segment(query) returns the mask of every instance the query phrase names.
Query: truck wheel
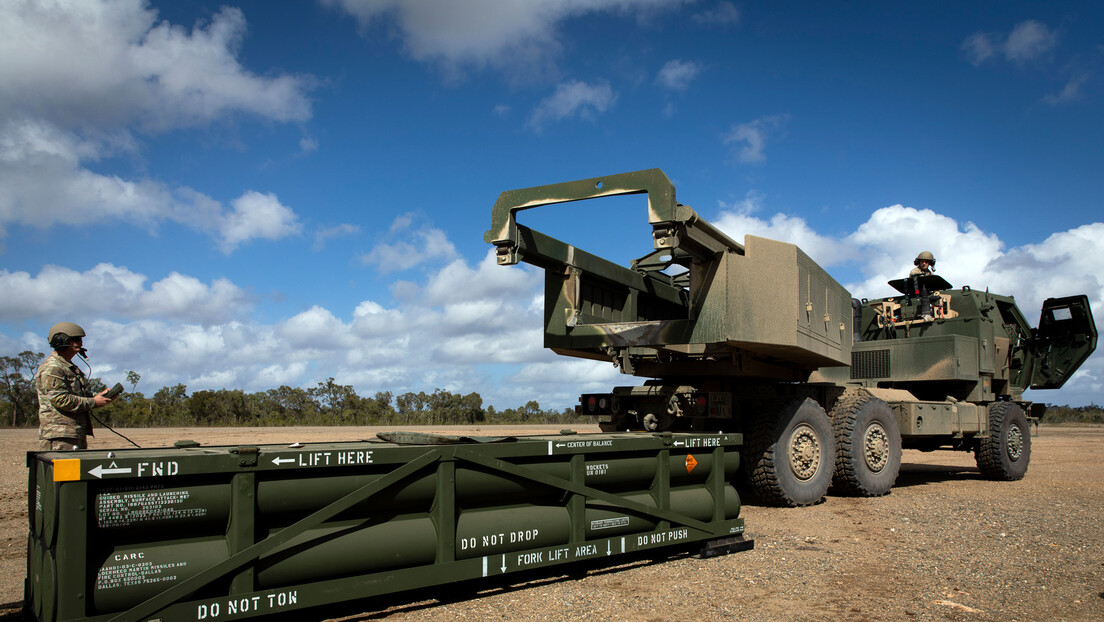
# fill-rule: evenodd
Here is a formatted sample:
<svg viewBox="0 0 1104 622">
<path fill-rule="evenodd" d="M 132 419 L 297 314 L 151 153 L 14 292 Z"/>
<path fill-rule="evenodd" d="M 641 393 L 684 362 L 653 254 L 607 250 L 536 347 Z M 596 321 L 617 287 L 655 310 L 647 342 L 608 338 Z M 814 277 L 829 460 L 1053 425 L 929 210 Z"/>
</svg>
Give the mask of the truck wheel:
<svg viewBox="0 0 1104 622">
<path fill-rule="evenodd" d="M 871 396 L 863 395 L 839 401 L 833 409 L 831 417 L 837 446 L 833 487 L 843 493 L 868 497 L 885 495 L 890 492 L 899 474 L 902 454 L 902 443 L 897 418 L 885 402 Z"/>
<path fill-rule="evenodd" d="M 751 432 L 745 446 L 748 479 L 754 491 L 763 501 L 781 506 L 796 507 L 811 505 L 822 500 L 832 479 L 835 445 L 830 422 L 823 408 L 813 400 L 797 398 L 778 408 L 766 408 L 759 412 L 750 428 Z"/>
<path fill-rule="evenodd" d="M 1023 478 L 1027 471 L 1030 459 L 1031 441 L 1028 421 L 1023 410 L 1018 404 L 1011 402 L 996 402 L 989 405 L 989 436 L 980 440 L 980 444 L 975 453 L 977 465 L 983 476 L 991 479 L 1012 481 Z"/>
</svg>

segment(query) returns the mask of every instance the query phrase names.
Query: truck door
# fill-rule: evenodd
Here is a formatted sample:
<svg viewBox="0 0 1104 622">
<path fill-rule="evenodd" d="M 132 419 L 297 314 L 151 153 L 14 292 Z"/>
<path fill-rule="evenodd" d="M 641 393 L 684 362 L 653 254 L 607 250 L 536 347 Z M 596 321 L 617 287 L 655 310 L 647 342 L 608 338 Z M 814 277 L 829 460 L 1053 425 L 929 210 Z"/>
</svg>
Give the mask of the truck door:
<svg viewBox="0 0 1104 622">
<path fill-rule="evenodd" d="M 1094 351 L 1097 343 L 1097 332 L 1087 295 L 1059 298 L 1050 298 L 1044 302 L 1038 327 L 1034 332 L 1031 349 L 1035 359 L 1035 364 L 1031 380 L 1031 389 L 1059 389 L 1067 380 Z"/>
</svg>

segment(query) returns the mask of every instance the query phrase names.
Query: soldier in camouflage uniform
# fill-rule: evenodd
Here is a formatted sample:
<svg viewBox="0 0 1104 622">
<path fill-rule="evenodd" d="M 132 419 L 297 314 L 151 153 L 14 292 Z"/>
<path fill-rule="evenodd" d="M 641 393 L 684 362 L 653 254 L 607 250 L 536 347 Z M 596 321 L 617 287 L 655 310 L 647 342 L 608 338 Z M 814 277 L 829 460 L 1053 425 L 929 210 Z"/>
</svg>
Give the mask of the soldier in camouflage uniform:
<svg viewBox="0 0 1104 622">
<path fill-rule="evenodd" d="M 77 354 L 84 356 L 83 339 L 85 333 L 81 327 L 73 323 L 63 322 L 52 326 L 48 336 L 49 342 L 54 351 L 39 367 L 35 376 L 35 384 L 39 405 L 40 437 L 40 449 L 45 451 L 87 449 L 87 436 L 94 435 L 90 415 L 92 409 L 108 404 L 112 400 L 104 395 L 108 389 L 94 396 L 90 393 L 87 376 L 71 361 Z"/>
<path fill-rule="evenodd" d="M 933 255 L 930 251 L 921 251 L 914 261 L 914 267 L 910 272 L 910 276 L 930 276 L 934 271 L 936 261 Z"/>
</svg>

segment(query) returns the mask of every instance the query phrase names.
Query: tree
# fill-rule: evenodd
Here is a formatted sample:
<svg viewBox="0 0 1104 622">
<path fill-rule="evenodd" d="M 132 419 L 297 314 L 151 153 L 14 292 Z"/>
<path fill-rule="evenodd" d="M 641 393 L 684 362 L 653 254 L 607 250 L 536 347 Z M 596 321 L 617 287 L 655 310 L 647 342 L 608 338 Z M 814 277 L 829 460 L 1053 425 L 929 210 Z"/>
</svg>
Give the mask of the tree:
<svg viewBox="0 0 1104 622">
<path fill-rule="evenodd" d="M 317 386 L 309 390 L 309 394 L 317 399 L 321 412 L 335 422 L 342 423 L 355 423 L 356 416 L 355 407 L 360 399 L 352 386 L 336 384 L 333 377 L 329 377 L 325 382 L 319 382 Z"/>
<path fill-rule="evenodd" d="M 282 384 L 280 387 L 266 391 L 270 401 L 269 408 L 278 414 L 281 423 L 292 425 L 302 425 L 314 422 L 317 417 L 318 405 L 307 390 L 299 388 L 293 388 Z"/>
<path fill-rule="evenodd" d="M 395 399 L 395 410 L 399 412 L 403 425 L 407 425 L 421 423 L 426 423 L 425 416 L 429 403 L 429 396 L 426 396 L 425 391 L 419 391 L 416 393 L 411 391 L 404 393 Z M 413 414 L 414 421 L 410 421 Z"/>
<path fill-rule="evenodd" d="M 178 384 L 172 387 L 163 387 L 155 393 L 152 399 L 151 416 L 154 420 L 149 422 L 150 425 L 164 425 L 170 423 L 183 423 L 184 419 L 183 415 L 187 408 L 186 403 L 188 398 L 185 384 Z"/>
<path fill-rule="evenodd" d="M 42 353 L 37 353 L 27 350 L 14 357 L 0 357 L 0 392 L 11 407 L 11 423 L 13 427 L 37 421 L 36 402 L 37 396 L 33 381 L 37 368 L 38 363 L 46 356 Z"/>
<path fill-rule="evenodd" d="M 141 376 L 138 372 L 132 371 L 126 371 L 126 380 L 131 386 L 131 393 L 135 392 L 137 384 L 141 378 Z"/>
</svg>

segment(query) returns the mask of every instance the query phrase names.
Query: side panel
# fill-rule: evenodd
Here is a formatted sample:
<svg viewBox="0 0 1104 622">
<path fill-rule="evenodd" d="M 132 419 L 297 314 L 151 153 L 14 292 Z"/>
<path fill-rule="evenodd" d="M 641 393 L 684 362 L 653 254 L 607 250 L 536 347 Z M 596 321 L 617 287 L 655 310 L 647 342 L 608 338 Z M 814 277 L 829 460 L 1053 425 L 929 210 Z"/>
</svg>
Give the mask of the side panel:
<svg viewBox="0 0 1104 622">
<path fill-rule="evenodd" d="M 932 336 L 861 342 L 854 346 L 851 369 L 851 379 L 856 380 L 871 379 L 902 382 L 944 380 L 977 381 L 979 374 L 978 339 L 957 335 Z"/>
<path fill-rule="evenodd" d="M 312 444 L 296 448 L 286 446 L 179 448 L 30 454 L 32 505 L 26 600 L 32 618 L 41 621 L 194 621 L 260 616 L 469 579 L 509 574 L 574 561 L 670 546 L 722 542 L 725 547 L 745 546 L 739 498 L 730 484 L 739 469 L 740 434 L 603 435 L 599 434 L 473 440 L 451 444 L 415 445 L 374 442 Z"/>
<path fill-rule="evenodd" d="M 897 415 L 902 436 L 949 435 L 955 433 L 958 422 L 958 417 L 951 403 L 943 402 L 904 402 L 891 405 Z"/>
<path fill-rule="evenodd" d="M 768 356 L 814 367 L 844 365 L 849 363 L 853 331 L 849 293 L 797 247 L 791 244 L 748 235 L 745 239 L 745 255 L 731 257 L 732 266 L 729 270 L 729 310 L 726 325 L 726 335 L 730 344 Z"/>
<path fill-rule="evenodd" d="M 986 424 L 987 412 L 985 407 L 964 402 L 918 402 L 891 402 L 891 406 L 897 415 L 902 435 L 917 437 L 937 435 L 944 436 L 974 435 L 980 438 L 989 435 Z"/>
</svg>

